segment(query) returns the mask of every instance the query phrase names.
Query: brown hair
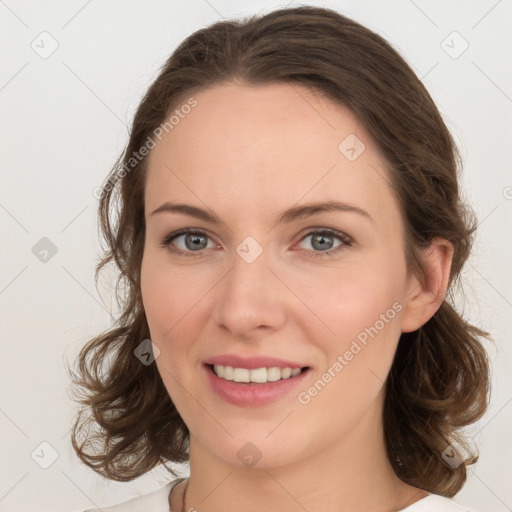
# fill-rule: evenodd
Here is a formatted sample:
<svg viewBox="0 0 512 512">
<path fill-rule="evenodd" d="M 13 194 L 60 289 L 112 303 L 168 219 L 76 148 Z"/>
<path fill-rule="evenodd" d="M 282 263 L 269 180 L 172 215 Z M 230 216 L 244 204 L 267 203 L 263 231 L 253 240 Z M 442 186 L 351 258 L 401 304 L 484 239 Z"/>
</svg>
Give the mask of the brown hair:
<svg viewBox="0 0 512 512">
<path fill-rule="evenodd" d="M 373 137 L 388 165 L 391 184 L 402 209 L 406 235 L 405 250 L 408 270 L 425 279 L 419 251 L 437 237 L 449 240 L 454 248 L 448 296 L 430 320 L 417 331 L 402 334 L 386 386 L 384 428 L 389 459 L 397 475 L 407 483 L 437 494 L 453 497 L 466 481 L 466 466 L 476 461 L 474 454 L 457 468 L 445 463 L 441 455 L 454 438 L 464 447 L 464 439 L 456 432 L 480 418 L 487 408 L 489 392 L 489 361 L 480 339 L 489 335 L 465 321 L 452 307 L 454 286 L 470 251 L 476 221 L 470 209 L 462 202 L 458 186 L 460 155 L 428 91 L 400 55 L 379 35 L 332 10 L 312 6 L 278 10 L 241 21 L 220 21 L 189 36 L 171 55 L 137 109 L 127 147 L 103 185 L 99 208 L 102 232 L 108 247 L 96 269 L 96 276 L 107 263 L 115 263 L 120 273 L 115 293 L 122 308 L 116 327 L 89 341 L 77 359 L 78 374 L 71 373 L 82 406 L 73 428 L 72 444 L 81 460 L 100 474 L 119 481 L 129 481 L 158 466 L 167 462 L 187 462 L 189 431 L 171 401 L 155 364 L 143 365 L 134 355 L 135 348 L 150 335 L 141 299 L 140 274 L 145 235 L 144 204 L 144 179 L 148 157 L 140 158 L 139 151 L 178 105 L 197 91 L 231 80 L 257 85 L 276 81 L 302 84 L 349 108 Z M 89 426 L 101 429 L 89 433 Z"/>
</svg>

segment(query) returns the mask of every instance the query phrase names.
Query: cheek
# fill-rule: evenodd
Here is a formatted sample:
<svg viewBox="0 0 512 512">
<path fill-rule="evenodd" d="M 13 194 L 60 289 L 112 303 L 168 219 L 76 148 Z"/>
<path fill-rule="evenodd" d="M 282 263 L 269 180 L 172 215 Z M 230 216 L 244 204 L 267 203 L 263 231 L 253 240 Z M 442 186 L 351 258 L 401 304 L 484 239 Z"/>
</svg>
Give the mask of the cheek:
<svg viewBox="0 0 512 512">
<path fill-rule="evenodd" d="M 324 368 L 318 368 L 321 373 L 339 362 L 331 371 L 337 378 L 327 375 L 325 379 L 333 381 L 332 390 L 337 389 L 347 403 L 362 403 L 369 397 L 375 396 L 382 386 L 391 366 L 401 332 L 400 325 L 403 289 L 405 285 L 405 265 L 403 269 L 395 257 L 385 258 L 381 252 L 378 258 L 366 260 L 364 265 L 356 265 L 320 275 L 316 275 L 315 282 L 296 281 L 298 285 L 297 294 L 307 298 L 307 305 L 314 315 L 309 312 L 299 320 L 302 329 L 308 337 L 324 354 Z M 352 390 L 348 397 L 344 392 L 347 388 Z"/>
<path fill-rule="evenodd" d="M 339 436 L 339 429 L 349 429 L 369 410 L 383 389 L 388 374 L 391 367 L 400 333 L 400 316 L 402 308 L 396 286 L 388 280 L 375 280 L 374 276 L 360 274 L 349 277 L 345 274 L 343 281 L 330 280 L 328 286 L 309 295 L 311 307 L 315 307 L 323 322 L 334 332 L 329 332 L 324 326 L 320 332 L 317 322 L 305 321 L 302 325 L 308 336 L 324 354 L 325 362 L 318 372 L 297 397 L 300 404 L 308 406 L 303 411 L 324 411 L 320 415 L 324 422 L 327 414 L 331 419 L 325 435 Z M 310 414 L 306 421 L 317 422 L 318 414 Z"/>
<path fill-rule="evenodd" d="M 171 266 L 160 258 L 148 256 L 142 261 L 141 276 L 141 287 L 143 304 L 150 330 L 155 342 L 159 339 L 161 343 L 167 336 L 172 337 L 173 333 L 181 328 L 181 323 L 187 323 L 200 309 L 200 301 L 208 289 L 208 281 L 203 274 L 185 269 Z"/>
<path fill-rule="evenodd" d="M 199 318 L 202 314 L 202 304 L 201 299 L 208 289 L 203 276 L 178 268 L 173 268 L 158 255 L 147 254 L 143 260 L 141 270 L 141 288 L 143 304 L 150 332 L 151 341 L 160 349 L 160 355 L 156 360 L 156 364 L 171 398 L 183 417 L 187 417 L 186 408 L 188 397 L 182 386 L 186 389 L 193 389 L 194 383 L 189 371 L 185 371 L 183 361 L 188 359 L 191 348 L 190 340 L 194 338 L 194 330 L 200 322 Z"/>
<path fill-rule="evenodd" d="M 298 296 L 304 298 L 304 302 L 310 310 L 310 314 L 306 317 L 311 321 L 316 316 L 323 324 L 323 331 L 326 335 L 331 334 L 332 338 L 340 341 L 355 337 L 361 332 L 377 323 L 384 313 L 386 320 L 396 320 L 385 324 L 396 323 L 398 310 L 402 307 L 394 305 L 402 300 L 404 284 L 403 278 L 398 271 L 393 275 L 393 270 L 381 261 L 380 263 L 354 266 L 327 273 L 317 274 L 313 280 L 304 280 L 299 278 L 295 280 L 296 286 L 295 290 Z"/>
</svg>

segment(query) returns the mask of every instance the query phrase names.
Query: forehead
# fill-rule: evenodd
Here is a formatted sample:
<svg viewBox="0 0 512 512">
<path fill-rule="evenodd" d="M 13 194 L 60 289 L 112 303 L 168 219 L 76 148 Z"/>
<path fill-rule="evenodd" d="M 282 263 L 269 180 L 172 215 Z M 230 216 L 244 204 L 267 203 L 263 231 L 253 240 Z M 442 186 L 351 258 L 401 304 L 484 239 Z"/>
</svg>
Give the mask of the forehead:
<svg viewBox="0 0 512 512">
<path fill-rule="evenodd" d="M 239 208 L 242 202 L 245 209 L 260 210 L 270 204 L 285 207 L 304 199 L 308 201 L 331 199 L 355 203 L 369 210 L 384 208 L 394 202 L 383 160 L 370 135 L 349 109 L 322 96 L 314 90 L 296 84 L 278 83 L 250 86 L 227 83 L 210 88 L 192 95 L 198 104 L 181 116 L 179 122 L 168 131 L 150 152 L 146 191 L 146 210 L 168 200 L 188 200 L 198 203 L 198 199 L 221 208 Z"/>
</svg>

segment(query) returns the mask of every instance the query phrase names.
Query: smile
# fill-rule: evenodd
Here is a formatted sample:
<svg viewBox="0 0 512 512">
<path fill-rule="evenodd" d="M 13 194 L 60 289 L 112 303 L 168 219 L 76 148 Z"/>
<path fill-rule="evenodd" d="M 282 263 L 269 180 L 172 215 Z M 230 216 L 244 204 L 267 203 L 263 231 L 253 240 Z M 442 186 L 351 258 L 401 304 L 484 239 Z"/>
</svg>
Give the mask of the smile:
<svg viewBox="0 0 512 512">
<path fill-rule="evenodd" d="M 288 379 L 301 373 L 301 368 L 296 368 L 284 367 L 286 368 L 275 367 L 252 369 L 241 368 L 216 364 L 213 368 L 214 373 L 219 377 L 225 380 L 240 383 L 260 383 L 273 382 Z"/>
<path fill-rule="evenodd" d="M 309 367 L 298 368 L 284 367 L 265 367 L 249 369 L 241 367 L 226 366 L 215 364 L 205 364 L 204 367 L 206 380 L 214 394 L 224 401 L 234 405 L 245 407 L 260 407 L 294 396 L 292 392 L 302 383 L 313 370 Z"/>
</svg>

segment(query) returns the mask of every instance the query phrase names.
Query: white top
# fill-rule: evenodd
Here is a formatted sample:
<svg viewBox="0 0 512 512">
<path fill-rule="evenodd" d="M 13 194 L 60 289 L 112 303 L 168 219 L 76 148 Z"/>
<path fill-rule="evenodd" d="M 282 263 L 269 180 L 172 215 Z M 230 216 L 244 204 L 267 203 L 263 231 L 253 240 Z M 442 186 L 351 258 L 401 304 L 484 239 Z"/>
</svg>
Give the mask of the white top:
<svg viewBox="0 0 512 512">
<path fill-rule="evenodd" d="M 169 495 L 172 488 L 185 478 L 179 478 L 167 484 L 158 490 L 129 500 L 119 504 L 108 507 L 101 507 L 102 512 L 171 512 L 169 505 Z M 467 508 L 449 499 L 435 494 L 431 494 L 426 497 L 401 510 L 400 512 L 474 512 Z M 87 509 L 82 512 L 95 512 L 101 509 Z"/>
</svg>

